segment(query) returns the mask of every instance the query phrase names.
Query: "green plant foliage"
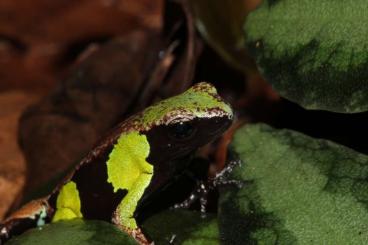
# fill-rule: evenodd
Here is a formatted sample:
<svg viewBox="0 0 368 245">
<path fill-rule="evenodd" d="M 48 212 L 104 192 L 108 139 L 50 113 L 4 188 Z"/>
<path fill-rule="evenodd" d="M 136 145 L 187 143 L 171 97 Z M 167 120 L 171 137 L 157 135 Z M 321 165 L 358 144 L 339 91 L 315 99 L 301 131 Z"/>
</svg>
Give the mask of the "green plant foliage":
<svg viewBox="0 0 368 245">
<path fill-rule="evenodd" d="M 220 193 L 219 216 L 219 222 L 220 232 L 226 240 L 225 244 L 352 244 L 368 244 L 368 156 L 356 152 L 350 149 L 325 140 L 318 140 L 290 130 L 277 130 L 265 125 L 248 125 L 236 133 L 232 146 L 242 160 L 242 164 L 232 172 L 230 178 L 239 180 L 245 183 L 242 188 L 230 187 L 224 187 Z"/>
<path fill-rule="evenodd" d="M 155 244 L 169 244 L 169 241 L 173 241 L 176 244 L 199 245 L 203 244 L 210 245 L 216 245 L 220 243 L 217 219 L 212 215 L 209 214 L 206 218 L 201 218 L 200 213 L 184 210 L 172 210 L 170 211 L 165 211 L 150 218 L 143 224 L 143 228 L 149 235 L 151 239 L 155 241 Z"/>
<path fill-rule="evenodd" d="M 364 0 L 347 1 L 313 0 L 265 0 L 261 6 L 249 15 L 245 25 L 245 29 L 249 50 L 253 53 L 262 73 L 266 78 L 282 96 L 296 102 L 307 109 L 319 109 L 350 113 L 368 111 L 368 71 L 367 67 L 368 61 L 368 30 L 364 24 L 368 19 L 367 11 L 368 7 L 368 2 Z"/>
<path fill-rule="evenodd" d="M 82 245 L 119 245 L 123 244 L 127 245 L 132 244 L 137 244 L 135 240 L 111 224 L 101 221 L 74 219 L 69 221 L 61 221 L 43 226 L 44 227 L 30 230 L 23 234 L 10 240 L 7 244 L 10 245 Z"/>
<path fill-rule="evenodd" d="M 247 53 L 245 47 L 245 42 L 242 28 L 247 12 L 243 1 L 221 0 L 190 0 L 189 3 L 194 13 L 195 17 L 196 27 L 204 38 L 221 57 L 234 67 L 240 70 L 249 69 L 255 69 L 254 65 Z"/>
</svg>

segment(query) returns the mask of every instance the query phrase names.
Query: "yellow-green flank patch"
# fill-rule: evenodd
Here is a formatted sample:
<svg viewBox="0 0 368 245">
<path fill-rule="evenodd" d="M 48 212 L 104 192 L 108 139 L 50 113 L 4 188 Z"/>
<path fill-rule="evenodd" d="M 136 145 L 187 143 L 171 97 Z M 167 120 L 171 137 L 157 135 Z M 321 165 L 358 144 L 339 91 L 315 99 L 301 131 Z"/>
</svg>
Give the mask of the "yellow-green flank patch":
<svg viewBox="0 0 368 245">
<path fill-rule="evenodd" d="M 68 220 L 76 218 L 82 218 L 83 216 L 80 210 L 81 208 L 81 204 L 78 191 L 75 182 L 71 181 L 70 181 L 62 187 L 59 194 L 57 198 L 56 207 L 56 212 L 51 222 L 55 222 L 61 220 Z"/>
<path fill-rule="evenodd" d="M 120 213 L 120 223 L 125 226 L 133 229 L 137 228 L 136 221 L 132 218 L 138 202 L 151 180 L 153 173 L 153 166 L 146 161 L 150 150 L 149 144 L 145 135 L 142 135 L 134 131 L 127 134 L 124 134 L 119 138 L 117 143 L 110 154 L 107 163 L 108 182 L 112 184 L 115 192 L 121 189 L 125 189 L 129 192 L 123 199 L 118 208 Z"/>
</svg>

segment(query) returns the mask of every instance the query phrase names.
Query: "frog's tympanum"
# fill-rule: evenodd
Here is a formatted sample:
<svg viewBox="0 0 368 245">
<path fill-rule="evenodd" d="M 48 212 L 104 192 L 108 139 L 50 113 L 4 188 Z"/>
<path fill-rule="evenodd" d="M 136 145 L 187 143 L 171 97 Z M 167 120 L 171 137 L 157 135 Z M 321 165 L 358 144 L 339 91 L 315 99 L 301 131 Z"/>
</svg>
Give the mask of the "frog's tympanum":
<svg viewBox="0 0 368 245">
<path fill-rule="evenodd" d="M 51 194 L 43 198 L 32 201 L 6 219 L 0 226 L 0 238 L 3 243 L 12 236 L 20 234 L 29 228 L 41 226 L 48 222 L 78 218 L 104 220 L 112 223 L 132 236 L 143 245 L 148 243 L 135 218 L 137 208 L 141 205 L 154 193 L 165 187 L 173 178 L 183 172 L 188 165 L 188 157 L 194 153 L 198 147 L 205 145 L 223 133 L 232 122 L 233 114 L 230 106 L 221 99 L 213 86 L 207 83 L 198 83 L 185 92 L 181 94 L 162 101 L 129 118 L 121 123 L 96 147 L 88 154 Z"/>
</svg>

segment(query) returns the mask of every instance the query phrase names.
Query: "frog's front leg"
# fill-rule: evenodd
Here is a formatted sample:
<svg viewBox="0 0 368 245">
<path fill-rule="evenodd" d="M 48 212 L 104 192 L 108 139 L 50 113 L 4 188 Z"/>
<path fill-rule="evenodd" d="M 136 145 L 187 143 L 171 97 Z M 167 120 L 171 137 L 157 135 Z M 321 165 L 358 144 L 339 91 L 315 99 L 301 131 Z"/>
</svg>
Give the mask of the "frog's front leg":
<svg viewBox="0 0 368 245">
<path fill-rule="evenodd" d="M 149 184 L 152 177 L 152 173 L 145 173 L 140 175 L 121 202 L 118 206 L 115 212 L 114 211 L 112 222 L 116 225 L 122 230 L 126 232 L 134 238 L 141 244 L 150 244 L 151 242 L 147 239 L 138 226 L 134 216 L 135 211 L 139 201 L 143 195 L 146 188 Z"/>
<path fill-rule="evenodd" d="M 107 163 L 108 182 L 112 184 L 115 192 L 121 189 L 127 190 L 127 194 L 122 200 L 113 213 L 112 222 L 122 230 L 126 232 L 137 240 L 141 244 L 151 244 L 144 235 L 138 226 L 134 217 L 134 214 L 137 208 L 139 202 L 143 196 L 146 188 L 149 186 L 153 176 L 153 166 L 146 161 L 150 151 L 150 147 L 145 135 L 140 134 L 137 132 L 132 132 L 121 136 L 118 140 L 109 156 Z"/>
<path fill-rule="evenodd" d="M 194 203 L 199 200 L 201 216 L 206 218 L 206 214 L 208 202 L 208 195 L 211 190 L 215 190 L 219 187 L 229 185 L 234 185 L 241 189 L 244 183 L 233 179 L 229 179 L 228 176 L 236 166 L 240 165 L 241 161 L 238 159 L 229 161 L 221 171 L 217 173 L 214 177 L 206 180 L 201 179 L 196 181 L 196 186 L 187 199 L 180 203 L 175 204 L 173 207 L 175 209 L 182 208 L 186 209 L 190 207 Z M 191 173 L 191 175 L 187 174 L 188 176 L 192 176 L 193 180 L 195 177 L 193 176 L 198 176 L 198 174 Z"/>
</svg>

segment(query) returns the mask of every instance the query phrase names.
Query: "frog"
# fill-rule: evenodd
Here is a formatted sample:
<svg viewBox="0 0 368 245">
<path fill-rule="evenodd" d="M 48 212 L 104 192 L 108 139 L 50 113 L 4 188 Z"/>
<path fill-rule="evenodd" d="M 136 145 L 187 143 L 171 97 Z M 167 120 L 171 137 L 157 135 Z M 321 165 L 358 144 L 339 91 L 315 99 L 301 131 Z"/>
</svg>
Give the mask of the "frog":
<svg viewBox="0 0 368 245">
<path fill-rule="evenodd" d="M 151 196 L 163 189 L 177 176 L 183 173 L 188 167 L 191 158 L 199 148 L 211 142 L 223 134 L 233 122 L 233 111 L 230 105 L 221 98 L 213 85 L 206 82 L 201 82 L 195 84 L 183 93 L 158 102 L 131 116 L 112 129 L 75 167 L 57 186 L 49 195 L 29 202 L 11 215 L 0 224 L 0 240 L 2 244 L 12 237 L 18 235 L 31 228 L 43 226 L 47 223 L 51 223 L 79 218 L 84 219 L 103 220 L 111 223 L 132 237 L 140 244 L 149 244 L 153 242 L 145 235 L 136 219 L 136 211 L 149 200 Z"/>
</svg>

